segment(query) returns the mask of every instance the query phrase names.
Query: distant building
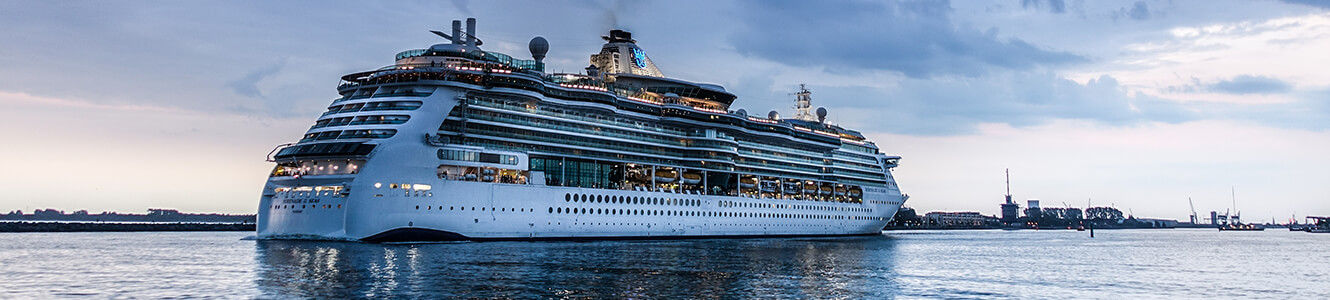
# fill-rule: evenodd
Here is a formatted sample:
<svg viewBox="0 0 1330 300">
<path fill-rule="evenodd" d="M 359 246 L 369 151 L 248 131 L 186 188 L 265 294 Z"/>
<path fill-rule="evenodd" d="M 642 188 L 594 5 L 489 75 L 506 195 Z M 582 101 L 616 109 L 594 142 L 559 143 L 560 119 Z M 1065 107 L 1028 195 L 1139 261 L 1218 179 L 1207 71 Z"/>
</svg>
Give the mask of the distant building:
<svg viewBox="0 0 1330 300">
<path fill-rule="evenodd" d="M 1027 208 L 1025 209 L 1025 213 L 1026 217 L 1032 220 L 1038 220 L 1042 218 L 1042 211 L 1039 205 L 1040 200 L 1036 199 L 1027 199 Z"/>
<path fill-rule="evenodd" d="M 1010 190 L 1010 177 L 1009 170 L 1007 170 L 1007 191 L 1005 197 L 1005 203 L 1001 204 L 1002 217 L 1000 222 L 1009 224 L 1018 222 L 1019 216 L 1019 205 L 1013 202 Z"/>
<path fill-rule="evenodd" d="M 1121 211 L 1115 208 L 1109 207 L 1092 207 L 1085 210 L 1085 219 L 1106 220 L 1122 220 L 1124 219 L 1123 215 Z"/>
<path fill-rule="evenodd" d="M 887 228 L 907 228 L 918 227 L 922 225 L 923 221 L 913 208 L 902 206 L 897 212 L 893 219 L 887 223 Z"/>
<path fill-rule="evenodd" d="M 930 212 L 924 215 L 927 224 L 945 227 L 977 227 L 984 226 L 987 218 L 978 212 Z"/>
<path fill-rule="evenodd" d="M 1164 219 L 1138 218 L 1136 220 L 1141 223 L 1148 224 L 1154 228 L 1175 228 L 1178 224 L 1178 220 Z"/>
<path fill-rule="evenodd" d="M 177 210 L 173 209 L 148 209 L 148 216 L 171 216 L 178 215 L 181 213 Z"/>
<path fill-rule="evenodd" d="M 1011 202 L 1010 200 L 1010 196 L 1008 196 L 1008 202 L 1001 205 L 1002 216 L 1001 221 L 1004 223 L 1013 223 L 1018 221 L 1020 210 L 1019 205 Z"/>
<path fill-rule="evenodd" d="M 1042 218 L 1047 218 L 1063 220 L 1078 220 L 1083 218 L 1081 209 L 1077 208 L 1052 208 L 1047 208 L 1041 209 Z"/>
</svg>

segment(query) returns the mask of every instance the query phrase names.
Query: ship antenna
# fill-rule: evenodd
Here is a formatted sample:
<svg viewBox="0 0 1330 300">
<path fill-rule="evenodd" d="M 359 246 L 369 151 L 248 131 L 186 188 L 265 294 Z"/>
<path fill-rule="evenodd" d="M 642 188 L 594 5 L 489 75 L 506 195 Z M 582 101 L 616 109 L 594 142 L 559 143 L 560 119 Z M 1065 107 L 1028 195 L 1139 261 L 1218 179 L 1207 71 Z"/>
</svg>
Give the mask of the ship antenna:
<svg viewBox="0 0 1330 300">
<path fill-rule="evenodd" d="M 806 88 L 806 84 L 800 84 L 800 91 L 794 94 L 796 97 L 796 103 L 795 107 L 797 111 L 795 119 L 806 121 L 817 121 L 817 119 L 814 115 L 810 113 L 811 109 L 811 92 Z"/>
<path fill-rule="evenodd" d="M 1006 194 L 1008 203 L 1012 202 L 1011 201 L 1010 184 L 1010 177 L 1009 168 L 1005 169 L 1006 175 Z"/>
</svg>

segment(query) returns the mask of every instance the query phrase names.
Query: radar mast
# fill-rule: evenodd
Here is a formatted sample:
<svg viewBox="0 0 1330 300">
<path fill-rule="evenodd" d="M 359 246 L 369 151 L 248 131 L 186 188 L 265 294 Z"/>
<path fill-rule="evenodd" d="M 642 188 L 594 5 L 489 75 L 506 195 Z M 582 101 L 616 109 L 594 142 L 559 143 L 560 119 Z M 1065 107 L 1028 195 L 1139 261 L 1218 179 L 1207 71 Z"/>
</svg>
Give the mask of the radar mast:
<svg viewBox="0 0 1330 300">
<path fill-rule="evenodd" d="M 810 113 L 811 107 L 811 92 L 807 90 L 805 84 L 800 84 L 800 91 L 794 94 L 796 97 L 796 107 L 797 113 L 794 117 L 794 119 L 817 122 L 818 118 Z"/>
</svg>

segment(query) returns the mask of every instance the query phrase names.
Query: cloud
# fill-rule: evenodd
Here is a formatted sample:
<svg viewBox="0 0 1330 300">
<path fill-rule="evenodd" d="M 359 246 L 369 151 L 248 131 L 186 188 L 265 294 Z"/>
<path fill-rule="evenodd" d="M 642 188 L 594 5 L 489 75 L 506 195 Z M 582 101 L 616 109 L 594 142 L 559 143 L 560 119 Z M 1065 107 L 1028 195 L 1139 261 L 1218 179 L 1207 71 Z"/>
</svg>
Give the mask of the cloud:
<svg viewBox="0 0 1330 300">
<path fill-rule="evenodd" d="M 1286 3 L 1306 5 L 1320 8 L 1325 9 L 1330 9 L 1330 1 L 1320 0 L 1281 0 Z"/>
<path fill-rule="evenodd" d="M 1206 112 L 1207 119 L 1222 120 L 1237 120 L 1259 124 L 1266 127 L 1307 130 L 1324 132 L 1330 129 L 1330 90 L 1319 90 L 1321 91 L 1293 92 L 1298 95 L 1298 100 L 1289 102 L 1249 104 L 1237 103 L 1198 103 L 1194 105 L 1197 110 Z"/>
<path fill-rule="evenodd" d="M 453 3 L 454 8 L 464 15 L 469 16 L 474 16 L 474 13 L 470 10 L 468 6 L 468 2 L 464 0 L 452 0 L 452 5 Z"/>
<path fill-rule="evenodd" d="M 1151 15 L 1148 5 L 1143 1 L 1136 1 L 1130 9 L 1126 8 L 1121 8 L 1112 15 L 1114 20 L 1121 18 L 1127 18 L 1138 21 L 1141 21 L 1150 19 Z"/>
<path fill-rule="evenodd" d="M 775 2 L 745 3 L 736 8 L 736 16 L 742 25 L 730 39 L 736 51 L 744 55 L 796 66 L 825 67 L 828 72 L 845 73 L 880 70 L 894 71 L 916 78 L 953 75 L 974 76 L 985 74 L 992 70 L 1026 70 L 1085 62 L 1086 58 L 1070 53 L 1044 49 L 1020 39 L 998 37 L 996 28 L 983 31 L 954 24 L 950 18 L 952 10 L 948 1 L 852 2 L 829 5 L 818 3 L 787 1 Z"/>
<path fill-rule="evenodd" d="M 1278 79 L 1263 76 L 1245 75 L 1239 75 L 1230 80 L 1223 80 L 1207 86 L 1209 90 L 1219 92 L 1233 94 L 1259 94 L 1284 93 L 1291 90 L 1291 85 Z"/>
<path fill-rule="evenodd" d="M 257 84 L 261 81 L 279 72 L 285 64 L 285 59 L 276 63 L 261 67 L 250 72 L 244 76 L 230 82 L 226 85 L 235 93 L 243 96 L 262 99 L 265 97 L 258 87 Z"/>
<path fill-rule="evenodd" d="M 1050 12 L 1055 13 L 1064 13 L 1066 8 L 1064 0 L 1048 0 Z"/>
<path fill-rule="evenodd" d="M 1137 93 L 1128 93 L 1115 78 L 1106 75 L 1081 83 L 1046 72 L 1005 72 L 979 78 L 933 79 L 929 80 L 907 79 L 892 88 L 853 87 L 849 88 L 823 89 L 816 97 L 822 103 L 839 108 L 832 111 L 833 119 L 855 128 L 873 128 L 895 133 L 918 135 L 949 135 L 974 133 L 982 123 L 1003 123 L 1018 127 L 1038 126 L 1057 120 L 1084 120 L 1111 126 L 1129 126 L 1152 122 L 1177 123 L 1199 119 L 1199 115 L 1176 102 Z"/>
<path fill-rule="evenodd" d="M 1066 9 L 1065 0 L 1048 0 L 1049 12 L 1057 14 L 1065 13 Z M 1043 3 L 1038 0 L 1022 0 L 1022 8 L 1028 9 L 1033 8 L 1041 8 Z"/>
</svg>

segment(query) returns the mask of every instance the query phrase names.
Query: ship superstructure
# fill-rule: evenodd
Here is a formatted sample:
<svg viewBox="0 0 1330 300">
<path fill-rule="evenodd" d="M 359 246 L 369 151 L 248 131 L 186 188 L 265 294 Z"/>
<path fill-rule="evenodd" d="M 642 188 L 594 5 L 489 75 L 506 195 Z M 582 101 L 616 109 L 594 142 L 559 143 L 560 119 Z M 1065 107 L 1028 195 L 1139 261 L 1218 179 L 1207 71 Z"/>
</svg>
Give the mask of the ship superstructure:
<svg viewBox="0 0 1330 300">
<path fill-rule="evenodd" d="M 545 73 L 543 60 L 550 44 L 538 36 L 529 43 L 533 61 L 481 50 L 474 19 L 467 19 L 465 32 L 456 20 L 451 33 L 433 31 L 450 42 L 398 53 L 393 66 L 342 76 L 339 95 L 299 142 L 277 148 L 269 159 L 277 163 L 262 194 L 257 228 L 260 238 L 296 238 L 389 241 L 480 239 L 559 239 L 796 236 L 877 234 L 905 200 L 890 172 L 901 157 L 884 154 L 859 132 L 825 122 L 827 111 L 819 107 L 816 118 L 807 117 L 811 99 L 802 85 L 797 101 L 802 113 L 799 118 L 781 119 L 775 110 L 764 116 L 749 116 L 745 110 L 729 110 L 737 97 L 720 86 L 666 78 L 626 31 L 612 30 L 584 74 Z"/>
</svg>

